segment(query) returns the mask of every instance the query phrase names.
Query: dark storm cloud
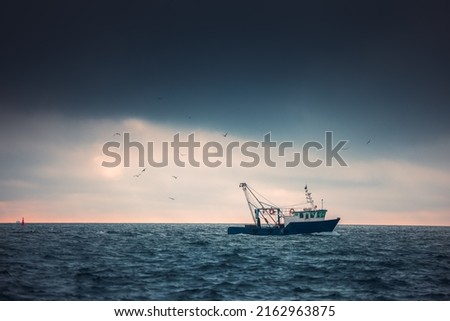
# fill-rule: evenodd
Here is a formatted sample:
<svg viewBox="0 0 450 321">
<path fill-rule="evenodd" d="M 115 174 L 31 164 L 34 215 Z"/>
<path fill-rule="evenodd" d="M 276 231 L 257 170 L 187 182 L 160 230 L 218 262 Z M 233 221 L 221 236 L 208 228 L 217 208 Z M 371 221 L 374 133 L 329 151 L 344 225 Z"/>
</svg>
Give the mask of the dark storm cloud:
<svg viewBox="0 0 450 321">
<path fill-rule="evenodd" d="M 309 114 L 319 116 L 336 129 L 350 127 L 355 131 L 383 132 L 390 137 L 422 137 L 448 134 L 450 69 L 448 59 L 450 52 L 448 6 L 445 2 L 377 1 L 93 1 L 84 3 L 78 1 L 24 2 L 10 1 L 3 6 L 1 16 L 2 49 L 0 53 L 0 101 L 3 110 L 19 110 L 23 113 L 49 111 L 85 117 L 143 117 L 165 121 L 183 121 L 189 117 L 206 126 L 221 124 L 241 129 L 251 124 L 255 127 L 270 121 L 269 130 L 307 119 Z"/>
</svg>

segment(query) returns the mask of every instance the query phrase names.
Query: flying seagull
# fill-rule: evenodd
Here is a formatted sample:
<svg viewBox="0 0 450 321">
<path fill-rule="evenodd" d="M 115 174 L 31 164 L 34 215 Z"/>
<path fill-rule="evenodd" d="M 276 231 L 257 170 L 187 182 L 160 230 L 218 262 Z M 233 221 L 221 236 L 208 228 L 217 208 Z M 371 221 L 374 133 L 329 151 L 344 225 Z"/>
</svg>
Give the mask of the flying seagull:
<svg viewBox="0 0 450 321">
<path fill-rule="evenodd" d="M 371 143 L 371 139 L 370 139 L 365 143 L 367 144 Z"/>
<path fill-rule="evenodd" d="M 133 177 L 139 177 L 143 174 L 142 173 L 147 169 L 145 168 L 141 170 L 142 171 L 137 174 L 133 175 Z"/>
<path fill-rule="evenodd" d="M 174 197 L 170 197 L 168 198 L 174 201 L 176 199 Z"/>
<path fill-rule="evenodd" d="M 176 179 L 179 177 L 177 176 L 172 175 L 173 178 Z"/>
<path fill-rule="evenodd" d="M 112 136 L 121 136 L 121 134 L 117 132 Z"/>
<path fill-rule="evenodd" d="M 227 131 L 225 134 L 222 134 L 223 137 L 227 137 L 228 133 Z"/>
</svg>

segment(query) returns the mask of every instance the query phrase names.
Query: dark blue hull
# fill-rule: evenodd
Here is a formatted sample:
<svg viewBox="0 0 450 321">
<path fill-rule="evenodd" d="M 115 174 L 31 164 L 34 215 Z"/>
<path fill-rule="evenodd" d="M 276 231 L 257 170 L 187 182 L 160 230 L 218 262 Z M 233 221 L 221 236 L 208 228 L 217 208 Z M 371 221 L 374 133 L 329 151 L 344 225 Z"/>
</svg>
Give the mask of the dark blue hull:
<svg viewBox="0 0 450 321">
<path fill-rule="evenodd" d="M 281 235 L 304 234 L 311 233 L 328 232 L 332 232 L 338 223 L 340 218 L 336 219 L 319 221 L 301 222 L 293 222 L 289 224 L 285 227 L 283 225 L 280 227 L 262 227 L 260 228 L 255 225 L 246 225 L 243 227 L 228 227 L 228 234 L 240 234 L 263 235 Z"/>
</svg>

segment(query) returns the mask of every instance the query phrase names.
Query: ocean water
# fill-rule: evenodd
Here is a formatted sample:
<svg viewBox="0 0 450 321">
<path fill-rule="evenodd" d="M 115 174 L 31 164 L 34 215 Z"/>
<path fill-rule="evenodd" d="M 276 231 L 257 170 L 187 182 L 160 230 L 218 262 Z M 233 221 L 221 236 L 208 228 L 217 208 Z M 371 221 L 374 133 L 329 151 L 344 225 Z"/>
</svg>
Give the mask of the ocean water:
<svg viewBox="0 0 450 321">
<path fill-rule="evenodd" d="M 226 235 L 227 225 L 189 224 L 29 224 L 22 227 L 15 224 L 0 224 L 0 300 L 450 300 L 450 227 L 352 226 L 338 225 L 334 233 L 311 235 L 271 236 Z"/>
</svg>

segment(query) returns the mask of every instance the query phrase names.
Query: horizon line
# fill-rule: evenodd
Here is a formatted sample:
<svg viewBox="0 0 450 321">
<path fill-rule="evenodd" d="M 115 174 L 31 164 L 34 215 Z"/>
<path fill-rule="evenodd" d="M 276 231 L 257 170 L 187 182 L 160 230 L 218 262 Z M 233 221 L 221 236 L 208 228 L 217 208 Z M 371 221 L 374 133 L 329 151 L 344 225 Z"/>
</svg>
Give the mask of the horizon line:
<svg viewBox="0 0 450 321">
<path fill-rule="evenodd" d="M 84 222 L 81 221 L 77 222 L 25 222 L 25 225 L 40 224 L 157 224 L 190 225 L 200 225 L 198 224 L 207 225 L 215 224 L 220 225 L 241 225 L 252 224 L 250 223 L 238 223 L 216 222 L 162 222 Z M 351 226 L 396 226 L 415 227 L 450 227 L 450 225 L 435 225 L 413 224 L 376 224 L 366 223 L 368 224 L 360 223 L 342 223 L 338 225 Z M 22 225 L 16 222 L 11 222 L 0 222 L 0 224 Z"/>
</svg>

